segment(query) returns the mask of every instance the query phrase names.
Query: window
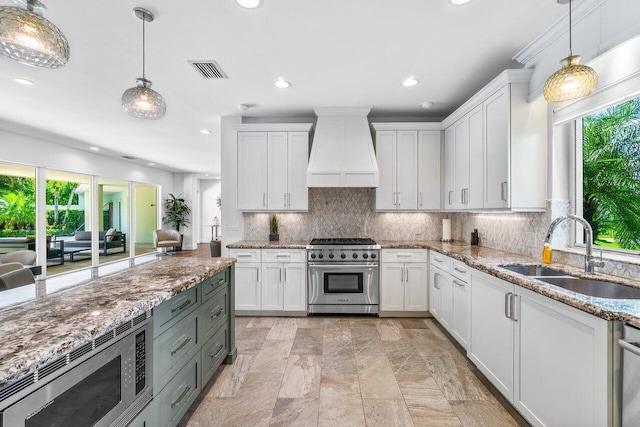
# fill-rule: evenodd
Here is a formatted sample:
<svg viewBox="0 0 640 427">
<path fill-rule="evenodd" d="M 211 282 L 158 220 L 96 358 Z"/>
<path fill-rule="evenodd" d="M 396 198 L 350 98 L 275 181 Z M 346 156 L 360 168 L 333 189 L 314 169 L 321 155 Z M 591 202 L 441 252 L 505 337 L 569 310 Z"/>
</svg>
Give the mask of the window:
<svg viewBox="0 0 640 427">
<path fill-rule="evenodd" d="M 594 245 L 606 248 L 640 252 L 640 97 L 604 109 L 583 117 L 577 133 L 580 144 L 577 144 L 576 202 L 577 210 L 592 226 L 594 233 Z M 580 231 L 576 241 L 583 241 Z"/>
</svg>

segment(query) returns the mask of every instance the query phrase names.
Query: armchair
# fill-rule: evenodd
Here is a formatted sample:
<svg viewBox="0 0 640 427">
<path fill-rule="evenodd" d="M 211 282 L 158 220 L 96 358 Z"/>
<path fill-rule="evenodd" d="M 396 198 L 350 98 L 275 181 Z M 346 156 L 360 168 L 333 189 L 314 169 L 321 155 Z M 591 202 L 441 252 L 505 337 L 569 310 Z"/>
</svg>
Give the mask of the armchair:
<svg viewBox="0 0 640 427">
<path fill-rule="evenodd" d="M 24 268 L 22 264 L 17 262 L 12 262 L 4 264 L 0 264 L 0 291 L 10 289 L 35 283 L 35 279 L 30 269 Z"/>
<path fill-rule="evenodd" d="M 36 252 L 32 250 L 20 250 L 18 251 L 10 252 L 0 256 L 0 261 L 2 264 L 11 263 L 18 263 L 22 265 L 32 265 L 36 264 Z"/>
<path fill-rule="evenodd" d="M 165 248 L 171 247 L 176 248 L 181 246 L 181 241 L 182 237 L 178 231 L 169 229 L 160 229 L 154 231 L 154 246 L 156 249 L 160 248 L 164 248 L 164 253 L 167 253 Z"/>
</svg>

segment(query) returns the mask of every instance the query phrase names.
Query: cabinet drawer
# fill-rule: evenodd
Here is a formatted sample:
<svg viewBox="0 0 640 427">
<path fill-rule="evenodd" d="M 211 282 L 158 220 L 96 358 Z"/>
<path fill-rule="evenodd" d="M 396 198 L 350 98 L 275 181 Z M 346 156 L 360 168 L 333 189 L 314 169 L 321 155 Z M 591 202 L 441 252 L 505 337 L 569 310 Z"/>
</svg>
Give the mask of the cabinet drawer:
<svg viewBox="0 0 640 427">
<path fill-rule="evenodd" d="M 154 337 L 156 337 L 164 332 L 179 320 L 185 317 L 197 307 L 199 303 L 198 296 L 197 287 L 194 287 L 182 292 L 159 305 L 153 310 L 154 324 Z"/>
<path fill-rule="evenodd" d="M 261 249 L 230 249 L 229 253 L 229 257 L 236 258 L 238 263 L 259 262 L 261 261 Z"/>
<path fill-rule="evenodd" d="M 460 280 L 464 282 L 468 282 L 468 275 L 469 267 L 463 262 L 455 259 L 451 259 L 451 269 L 450 271 L 453 276 Z"/>
<path fill-rule="evenodd" d="M 199 349 L 197 333 L 197 313 L 194 312 L 181 322 L 168 330 L 154 340 L 153 366 L 154 378 L 154 390 L 160 391 L 165 384 L 172 378 L 197 351 Z"/>
<path fill-rule="evenodd" d="M 427 263 L 427 250 L 415 249 L 382 249 L 381 262 L 401 262 L 405 263 L 410 262 L 418 262 Z"/>
<path fill-rule="evenodd" d="M 220 272 L 215 275 L 204 280 L 201 285 L 202 293 L 202 299 L 203 303 L 207 301 L 207 299 L 214 295 L 215 291 L 228 284 L 229 276 L 229 269 L 225 269 L 224 271 Z"/>
<path fill-rule="evenodd" d="M 441 269 L 446 272 L 451 272 L 451 258 L 434 251 L 430 251 L 430 264 Z"/>
<path fill-rule="evenodd" d="M 272 249 L 266 249 L 262 251 L 262 262 L 306 262 L 306 250 L 302 249 L 284 249 L 280 250 Z"/>
<path fill-rule="evenodd" d="M 197 353 L 178 373 L 157 396 L 155 396 L 152 402 L 153 408 L 153 417 L 154 421 L 153 425 L 158 427 L 162 426 L 173 427 L 177 425 L 180 420 L 195 400 L 200 392 L 201 386 L 199 382 L 200 358 Z"/>
<path fill-rule="evenodd" d="M 228 353 L 228 345 L 229 341 L 227 324 L 225 324 L 210 338 L 202 348 L 201 352 L 202 368 L 202 381 L 201 383 L 203 387 L 207 384 Z"/>
<path fill-rule="evenodd" d="M 200 337 L 199 342 L 204 343 L 222 324 L 228 322 L 229 303 L 229 287 L 220 288 L 206 303 L 205 302 L 199 311 L 199 319 L 198 326 Z"/>
</svg>

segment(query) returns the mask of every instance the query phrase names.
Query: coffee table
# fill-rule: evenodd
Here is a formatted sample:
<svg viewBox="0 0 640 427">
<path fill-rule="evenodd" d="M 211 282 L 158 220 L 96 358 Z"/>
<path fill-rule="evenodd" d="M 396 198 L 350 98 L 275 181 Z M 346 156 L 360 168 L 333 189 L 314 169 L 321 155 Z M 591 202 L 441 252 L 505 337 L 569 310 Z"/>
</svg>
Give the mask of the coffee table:
<svg viewBox="0 0 640 427">
<path fill-rule="evenodd" d="M 89 249 L 83 248 L 64 247 L 63 252 L 65 255 L 69 255 L 69 260 L 70 262 L 74 262 L 74 255 L 81 252 L 86 251 Z"/>
</svg>

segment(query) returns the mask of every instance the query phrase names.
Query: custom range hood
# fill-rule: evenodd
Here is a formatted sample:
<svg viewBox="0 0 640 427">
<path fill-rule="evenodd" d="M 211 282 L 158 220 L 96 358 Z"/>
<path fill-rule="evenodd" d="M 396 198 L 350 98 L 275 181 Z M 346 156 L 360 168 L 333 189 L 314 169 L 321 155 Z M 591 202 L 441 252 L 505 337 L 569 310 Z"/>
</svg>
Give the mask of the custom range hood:
<svg viewBox="0 0 640 427">
<path fill-rule="evenodd" d="M 369 124 L 367 117 L 371 108 L 316 108 L 315 112 L 318 118 L 316 125 L 307 173 L 307 187 L 379 187 L 379 174 Z"/>
</svg>

